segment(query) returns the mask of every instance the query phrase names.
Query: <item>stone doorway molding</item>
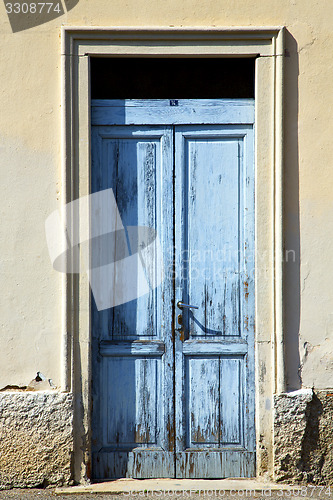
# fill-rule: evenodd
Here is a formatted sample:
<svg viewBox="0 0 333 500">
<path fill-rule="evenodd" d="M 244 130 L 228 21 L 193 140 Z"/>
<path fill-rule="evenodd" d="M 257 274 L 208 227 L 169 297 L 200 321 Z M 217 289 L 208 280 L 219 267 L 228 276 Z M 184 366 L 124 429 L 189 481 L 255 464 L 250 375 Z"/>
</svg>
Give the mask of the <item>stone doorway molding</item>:
<svg viewBox="0 0 333 500">
<path fill-rule="evenodd" d="M 64 26 L 62 32 L 62 206 L 90 193 L 90 57 L 195 57 L 202 56 L 215 58 L 228 57 L 256 57 L 255 108 L 256 177 L 255 186 L 256 259 L 255 272 L 256 333 L 255 337 L 256 377 L 256 418 L 257 476 L 273 476 L 273 395 L 284 393 L 285 387 L 283 318 L 283 84 L 284 27 L 193 28 L 71 27 Z M 90 290 L 87 274 L 63 275 L 62 334 L 62 391 L 74 393 L 74 479 L 80 482 L 90 477 L 90 416 L 91 410 L 90 387 L 91 376 L 90 345 Z"/>
</svg>

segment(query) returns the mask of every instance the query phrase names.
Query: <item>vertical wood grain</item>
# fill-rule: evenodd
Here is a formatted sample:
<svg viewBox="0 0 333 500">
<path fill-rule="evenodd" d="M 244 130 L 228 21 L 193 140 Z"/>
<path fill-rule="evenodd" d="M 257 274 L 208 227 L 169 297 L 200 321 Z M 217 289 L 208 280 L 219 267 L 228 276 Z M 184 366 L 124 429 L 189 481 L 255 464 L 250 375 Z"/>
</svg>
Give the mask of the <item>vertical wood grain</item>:
<svg viewBox="0 0 333 500">
<path fill-rule="evenodd" d="M 204 125 L 150 126 L 135 125 L 123 126 L 94 125 L 92 132 L 92 188 L 96 191 L 113 187 L 126 235 L 115 239 L 112 257 L 135 252 L 139 243 L 130 233 L 130 228 L 137 225 L 155 228 L 160 239 L 164 257 L 165 277 L 162 285 L 145 296 L 120 306 L 99 312 L 93 308 L 93 457 L 96 478 L 129 477 L 246 477 L 255 475 L 254 376 L 254 164 L 253 127 L 249 125 L 250 103 L 246 102 L 247 116 L 246 124 L 228 125 L 235 115 L 232 102 L 225 103 L 214 101 L 214 105 L 205 107 L 203 117 L 214 122 L 219 105 L 225 124 Z M 165 123 L 167 101 L 146 112 Z M 197 305 L 199 310 L 181 311 L 175 306 L 178 300 Z M 95 115 L 104 123 L 113 122 L 107 107 Z M 140 106 L 140 118 L 147 103 L 131 101 L 131 117 L 136 116 L 132 108 Z M 191 120 L 199 120 L 201 104 L 198 100 L 195 114 L 191 107 Z M 149 348 L 149 343 L 157 339 L 163 342 L 164 349 Z M 183 328 L 176 321 L 179 313 L 183 315 Z M 97 247 L 97 258 L 104 259 L 103 250 Z M 144 348 L 134 347 L 136 341 L 144 342 Z"/>
</svg>

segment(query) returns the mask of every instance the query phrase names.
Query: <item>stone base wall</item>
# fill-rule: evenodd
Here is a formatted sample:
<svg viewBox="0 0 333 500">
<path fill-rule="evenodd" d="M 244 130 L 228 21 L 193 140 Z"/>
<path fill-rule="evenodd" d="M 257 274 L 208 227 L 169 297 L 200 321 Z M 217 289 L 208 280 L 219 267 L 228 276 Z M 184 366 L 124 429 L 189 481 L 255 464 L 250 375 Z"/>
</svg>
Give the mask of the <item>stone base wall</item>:
<svg viewBox="0 0 333 500">
<path fill-rule="evenodd" d="M 73 399 L 71 394 L 58 393 L 54 391 L 46 392 L 0 392 L 0 488 L 25 487 L 31 487 L 69 484 L 72 478 L 73 434 Z"/>
<path fill-rule="evenodd" d="M 0 392 L 0 488 L 29 487 L 70 484 L 73 478 L 73 394 L 45 391 L 47 392 Z M 326 485 L 333 484 L 333 391 L 322 391 L 303 390 L 276 396 L 274 400 L 274 479 L 278 482 Z"/>
<path fill-rule="evenodd" d="M 274 405 L 275 409 L 274 422 L 274 466 L 275 480 L 290 483 L 309 483 L 321 485 L 333 484 L 333 391 L 322 391 L 302 390 L 291 393 L 275 396 Z"/>
</svg>

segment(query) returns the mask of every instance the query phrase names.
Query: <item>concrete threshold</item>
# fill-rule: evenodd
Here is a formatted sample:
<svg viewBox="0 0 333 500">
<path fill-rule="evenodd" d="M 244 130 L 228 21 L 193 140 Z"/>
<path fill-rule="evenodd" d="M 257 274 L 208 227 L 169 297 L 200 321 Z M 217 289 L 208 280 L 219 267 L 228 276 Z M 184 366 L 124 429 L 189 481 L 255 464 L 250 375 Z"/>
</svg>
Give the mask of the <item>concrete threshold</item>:
<svg viewBox="0 0 333 500">
<path fill-rule="evenodd" d="M 86 485 L 61 488 L 56 488 L 55 493 L 65 495 L 85 493 L 107 493 L 120 494 L 160 492 L 166 491 L 173 492 L 179 492 L 188 491 L 196 493 L 221 490 L 226 491 L 234 490 L 239 491 L 251 490 L 256 492 L 260 492 L 265 496 L 269 495 L 269 491 L 278 490 L 288 490 L 292 488 L 291 486 L 268 482 L 261 481 L 257 479 L 223 479 L 211 480 L 189 479 L 129 479 L 125 478 L 116 480 Z"/>
</svg>

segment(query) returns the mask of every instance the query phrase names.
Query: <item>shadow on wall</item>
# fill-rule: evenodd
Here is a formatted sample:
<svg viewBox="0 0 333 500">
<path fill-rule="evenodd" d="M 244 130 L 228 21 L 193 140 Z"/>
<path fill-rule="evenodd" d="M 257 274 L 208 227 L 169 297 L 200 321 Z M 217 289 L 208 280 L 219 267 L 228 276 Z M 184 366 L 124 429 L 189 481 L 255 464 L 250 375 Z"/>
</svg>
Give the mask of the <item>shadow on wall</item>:
<svg viewBox="0 0 333 500">
<path fill-rule="evenodd" d="M 300 370 L 299 339 L 300 315 L 300 226 L 299 203 L 299 166 L 298 143 L 298 118 L 299 104 L 298 83 L 299 67 L 298 46 L 296 41 L 290 32 L 286 31 L 285 44 L 285 84 L 284 109 L 285 127 L 284 131 L 285 143 L 285 161 L 284 166 L 285 170 L 284 191 L 284 223 L 285 239 L 284 243 L 285 253 L 284 279 L 285 329 L 285 355 L 287 386 L 287 390 L 295 390 L 300 389 L 302 384 Z"/>
</svg>

